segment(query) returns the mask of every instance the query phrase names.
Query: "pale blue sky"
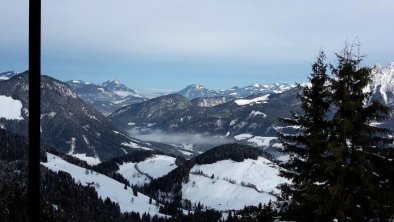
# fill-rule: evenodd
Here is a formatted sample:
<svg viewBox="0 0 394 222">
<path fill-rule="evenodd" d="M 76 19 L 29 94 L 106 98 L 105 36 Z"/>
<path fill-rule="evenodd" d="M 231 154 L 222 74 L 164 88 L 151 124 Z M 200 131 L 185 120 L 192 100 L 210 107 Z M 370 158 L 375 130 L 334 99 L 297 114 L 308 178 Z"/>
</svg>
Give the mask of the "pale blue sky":
<svg viewBox="0 0 394 222">
<path fill-rule="evenodd" d="M 101 0 L 42 0 L 42 72 L 61 80 L 78 79 L 97 83 L 110 79 L 118 79 L 130 87 L 141 91 L 169 91 L 178 90 L 191 83 L 200 83 L 214 89 L 230 88 L 235 85 L 244 86 L 255 83 L 284 82 L 291 83 L 305 81 L 310 71 L 310 66 L 319 49 L 324 49 L 328 55 L 329 61 L 334 62 L 334 53 L 342 48 L 346 40 L 351 41 L 357 36 L 362 44 L 362 53 L 366 54 L 365 65 L 379 63 L 384 65 L 394 60 L 393 22 L 394 0 L 363 1 L 353 0 L 314 1 L 310 0 L 263 1 L 259 0 L 119 0 L 115 1 Z M 28 0 L 0 0 L 0 71 L 11 70 L 24 71 L 27 67 L 27 50 Z"/>
</svg>

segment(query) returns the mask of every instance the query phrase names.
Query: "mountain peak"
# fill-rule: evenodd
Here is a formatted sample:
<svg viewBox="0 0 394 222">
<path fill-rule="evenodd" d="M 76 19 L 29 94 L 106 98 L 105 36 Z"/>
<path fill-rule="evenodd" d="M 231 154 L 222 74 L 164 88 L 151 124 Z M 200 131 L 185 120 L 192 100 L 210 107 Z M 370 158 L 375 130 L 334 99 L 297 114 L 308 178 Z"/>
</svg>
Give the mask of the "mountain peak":
<svg viewBox="0 0 394 222">
<path fill-rule="evenodd" d="M 105 82 L 104 82 L 100 85 L 105 86 L 110 86 L 123 85 L 119 80 L 113 79 L 114 80 L 109 80 Z"/>
<path fill-rule="evenodd" d="M 201 84 L 192 84 L 186 87 L 187 88 L 191 88 L 199 90 L 207 89 Z"/>
<path fill-rule="evenodd" d="M 189 85 L 185 88 L 175 93 L 185 97 L 190 100 L 197 98 L 209 97 L 213 97 L 218 95 L 218 93 L 216 91 L 207 89 L 203 85 L 199 84 L 191 84 L 193 85 Z"/>
</svg>

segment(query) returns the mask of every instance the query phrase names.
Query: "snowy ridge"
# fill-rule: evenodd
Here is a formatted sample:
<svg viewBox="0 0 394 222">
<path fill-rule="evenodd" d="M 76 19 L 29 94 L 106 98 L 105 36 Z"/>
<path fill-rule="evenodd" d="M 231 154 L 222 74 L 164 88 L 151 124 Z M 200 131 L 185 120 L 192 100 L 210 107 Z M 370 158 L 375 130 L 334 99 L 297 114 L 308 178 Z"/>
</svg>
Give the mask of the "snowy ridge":
<svg viewBox="0 0 394 222">
<path fill-rule="evenodd" d="M 295 84 L 288 84 L 284 83 L 280 84 L 276 83 L 270 84 L 255 84 L 240 88 L 236 86 L 229 89 L 216 91 L 212 90 L 206 88 L 200 84 L 192 84 L 175 93 L 181 95 L 185 97 L 190 100 L 197 98 L 225 97 L 240 98 L 244 98 L 253 95 L 260 94 L 275 94 L 282 93 L 295 87 Z"/>
<path fill-rule="evenodd" d="M 119 204 L 121 212 L 129 212 L 133 211 L 141 213 L 148 212 L 152 215 L 159 215 L 163 216 L 159 211 L 158 207 L 154 205 L 156 201 L 152 200 L 152 204 L 149 204 L 149 197 L 141 193 L 139 193 L 134 197 L 131 187 L 127 187 L 127 191 L 124 187 L 125 185 L 106 176 L 96 172 L 74 165 L 65 161 L 59 157 L 49 153 L 47 153 L 48 163 L 41 162 L 41 166 L 42 165 L 55 172 L 62 171 L 69 173 L 73 177 L 77 183 L 81 183 L 83 185 L 87 185 L 92 183 L 98 194 L 102 199 L 109 198 L 113 201 Z"/>
</svg>

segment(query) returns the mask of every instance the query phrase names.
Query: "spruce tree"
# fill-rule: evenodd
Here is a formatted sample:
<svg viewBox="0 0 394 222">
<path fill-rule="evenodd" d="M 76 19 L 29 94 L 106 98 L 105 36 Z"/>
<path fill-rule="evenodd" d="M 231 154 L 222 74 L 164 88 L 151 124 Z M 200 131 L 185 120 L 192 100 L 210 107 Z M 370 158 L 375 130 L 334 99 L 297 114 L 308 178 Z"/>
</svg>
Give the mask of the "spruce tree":
<svg viewBox="0 0 394 222">
<path fill-rule="evenodd" d="M 326 72 L 328 66 L 324 63 L 325 57 L 324 51 L 320 51 L 316 61 L 312 66 L 312 72 L 309 78 L 310 82 L 310 86 L 298 86 L 302 91 L 298 96 L 304 113 L 294 113 L 291 118 L 281 119 L 281 121 L 297 129 L 297 134 L 286 134 L 279 131 L 279 138 L 283 145 L 285 152 L 289 153 L 290 157 L 289 161 L 282 165 L 285 170 L 281 170 L 281 175 L 291 180 L 292 184 L 286 184 L 281 186 L 283 202 L 284 219 L 303 221 L 307 221 L 312 220 L 317 217 L 316 214 L 327 192 L 325 184 L 327 180 L 324 167 L 322 163 L 328 154 L 328 149 L 327 144 L 329 136 L 329 122 L 326 118 L 330 108 L 330 91 L 328 86 L 329 78 Z"/>
<path fill-rule="evenodd" d="M 382 219 L 389 214 L 382 201 L 387 202 L 379 195 L 382 191 L 380 182 L 383 178 L 376 172 L 381 172 L 383 177 L 386 168 L 378 168 L 376 164 L 385 164 L 394 164 L 385 157 L 387 150 L 387 146 L 393 141 L 387 138 L 388 130 L 370 124 L 374 121 L 382 121 L 388 118 L 389 108 L 376 101 L 366 104 L 371 94 L 364 90 L 371 80 L 371 69 L 366 67 L 360 67 L 361 57 L 353 54 L 354 46 L 347 46 L 341 54 L 337 54 L 338 63 L 336 67 L 332 67 L 332 71 L 334 75 L 332 82 L 333 99 L 336 109 L 332 122 L 332 131 L 329 144 L 330 151 L 333 155 L 332 161 L 326 161 L 329 180 L 329 192 L 330 198 L 326 203 L 321 213 L 325 215 L 330 215 L 331 219 L 336 218 L 341 221 L 363 221 L 369 219 Z M 378 162 L 375 157 L 380 157 Z"/>
</svg>

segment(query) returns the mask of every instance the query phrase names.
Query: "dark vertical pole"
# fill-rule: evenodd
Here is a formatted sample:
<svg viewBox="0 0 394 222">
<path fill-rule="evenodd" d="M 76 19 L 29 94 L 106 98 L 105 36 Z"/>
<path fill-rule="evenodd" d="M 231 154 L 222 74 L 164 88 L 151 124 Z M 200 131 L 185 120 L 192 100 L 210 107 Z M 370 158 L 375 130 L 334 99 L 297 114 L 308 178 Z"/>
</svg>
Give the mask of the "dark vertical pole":
<svg viewBox="0 0 394 222">
<path fill-rule="evenodd" d="M 29 221 L 40 221 L 40 195 L 39 191 L 40 185 L 40 97 L 41 65 L 40 49 L 41 35 L 41 0 L 31 0 L 29 3 L 29 135 L 28 170 L 28 211 Z"/>
</svg>

